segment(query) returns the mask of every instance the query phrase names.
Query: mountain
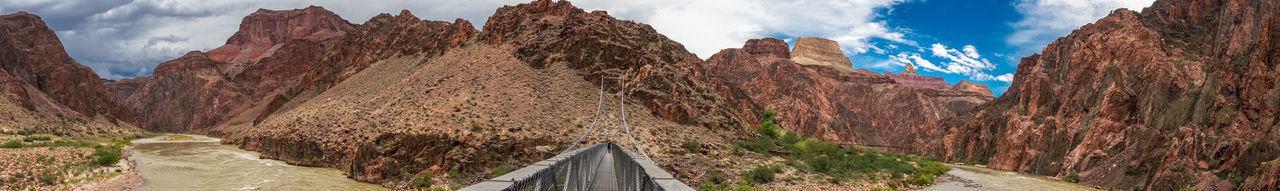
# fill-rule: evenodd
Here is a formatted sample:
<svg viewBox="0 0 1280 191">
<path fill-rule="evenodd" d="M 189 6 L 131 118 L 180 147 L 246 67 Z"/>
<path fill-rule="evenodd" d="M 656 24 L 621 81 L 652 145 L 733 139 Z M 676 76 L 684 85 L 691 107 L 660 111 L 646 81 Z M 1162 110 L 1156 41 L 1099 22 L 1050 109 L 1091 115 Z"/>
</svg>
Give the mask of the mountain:
<svg viewBox="0 0 1280 191">
<path fill-rule="evenodd" d="M 831 141 L 902 152 L 915 150 L 925 142 L 901 140 L 922 140 L 936 128 L 936 122 L 955 113 L 964 111 L 992 99 L 989 89 L 986 94 L 954 90 L 940 77 L 929 77 L 909 74 L 914 77 L 934 80 L 942 85 L 935 87 L 921 87 L 914 81 L 906 81 L 891 74 L 880 74 L 863 69 L 853 70 L 849 62 L 834 41 L 815 37 L 797 38 L 796 48 L 789 52 L 786 42 L 772 38 L 750 40 L 740 49 L 725 49 L 710 57 L 701 67 L 703 74 L 699 79 L 714 85 L 721 96 L 732 99 L 729 106 L 738 109 L 741 118 L 759 123 L 758 114 L 769 108 L 779 111 L 778 119 L 782 127 L 796 131 L 802 135 L 816 137 Z M 907 71 L 915 69 L 908 66 Z"/>
<path fill-rule="evenodd" d="M 0 130 L 10 132 L 43 133 L 69 136 L 114 135 L 133 133 L 139 130 L 133 126 L 135 118 L 102 83 L 102 79 L 89 68 L 74 61 L 66 52 L 57 36 L 38 16 L 24 12 L 0 16 L 0 96 L 0 115 L 8 119 L 0 119 Z"/>
<path fill-rule="evenodd" d="M 1078 174 L 1083 184 L 1114 189 L 1176 190 L 1183 187 L 1201 190 L 1280 190 L 1276 172 L 1280 171 L 1280 128 L 1280 70 L 1276 69 L 1280 61 L 1280 3 L 1272 1 L 1159 0 L 1141 12 L 1120 9 L 1095 22 L 1082 27 L 1048 45 L 1042 53 L 1022 58 L 1009 91 L 994 101 L 946 120 L 941 133 L 935 136 L 942 148 L 933 153 L 948 159 L 986 162 L 989 167 L 1052 176 Z"/>
<path fill-rule="evenodd" d="M 166 132 L 182 132 L 201 131 L 246 112 L 257 113 L 254 106 L 263 97 L 278 94 L 291 84 L 307 82 L 300 78 L 307 72 L 320 67 L 316 63 L 321 56 L 321 45 L 314 40 L 334 38 L 354 29 L 354 25 L 321 7 L 312 6 L 307 8 L 288 11 L 273 11 L 261 9 L 245 17 L 239 30 L 229 38 L 226 44 L 208 52 L 192 51 L 181 57 L 158 65 L 151 76 L 123 80 L 107 83 L 139 117 L 140 126 L 145 129 Z"/>
</svg>

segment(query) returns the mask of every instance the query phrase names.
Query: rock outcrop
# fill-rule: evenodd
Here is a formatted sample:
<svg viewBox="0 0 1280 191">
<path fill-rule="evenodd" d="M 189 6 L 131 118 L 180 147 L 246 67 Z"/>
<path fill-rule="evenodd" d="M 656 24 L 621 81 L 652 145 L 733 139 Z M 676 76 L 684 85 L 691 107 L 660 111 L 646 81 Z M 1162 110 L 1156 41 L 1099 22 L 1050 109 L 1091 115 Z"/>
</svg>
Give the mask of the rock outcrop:
<svg viewBox="0 0 1280 191">
<path fill-rule="evenodd" d="M 613 18 L 603 11 L 585 12 L 564 1 L 541 0 L 519 6 L 509 6 L 501 8 L 487 21 L 483 31 L 478 36 L 479 40 L 492 44 L 509 44 L 517 47 L 516 57 L 539 68 L 556 63 L 564 63 L 581 72 L 583 79 L 594 82 L 599 81 L 603 77 L 622 77 L 627 79 L 626 89 L 632 99 L 651 109 L 654 115 L 684 124 L 694 124 L 722 129 L 739 129 L 743 127 L 735 112 L 723 108 L 725 100 L 703 84 L 692 79 L 700 73 L 693 70 L 701 60 L 678 43 L 667 38 L 648 25 Z"/>
<path fill-rule="evenodd" d="M 303 9 L 289 10 L 271 10 L 261 9 L 243 18 L 239 30 L 228 39 L 225 45 L 209 51 L 210 58 L 217 61 L 227 63 L 240 63 L 249 62 L 266 55 L 270 55 L 270 51 L 287 41 L 297 39 L 304 39 L 325 38 L 338 36 L 354 29 L 354 25 L 343 19 L 339 16 L 319 6 L 311 6 Z"/>
<path fill-rule="evenodd" d="M 782 40 L 774 38 L 765 38 L 763 39 L 751 39 L 747 41 L 746 45 L 744 45 L 742 49 L 753 55 L 772 56 L 779 58 L 792 58 L 787 43 Z"/>
<path fill-rule="evenodd" d="M 791 53 L 790 59 L 796 63 L 808 65 L 818 65 L 827 66 L 845 71 L 852 70 L 852 63 L 849 59 L 843 52 L 836 41 L 818 37 L 800 37 L 795 39 L 795 46 Z"/>
<path fill-rule="evenodd" d="M 0 125 L 0 130 L 11 131 L 28 130 L 43 133 L 66 135 L 120 134 L 129 131 L 137 131 L 131 124 L 135 121 L 134 115 L 118 102 L 116 98 L 103 84 L 99 76 L 89 68 L 78 63 L 68 56 L 54 31 L 48 28 L 40 17 L 26 12 L 19 12 L 7 15 L 0 15 L 0 92 L 6 101 L 0 101 L 17 107 L 0 107 L 0 116 L 5 116 L 7 121 Z"/>
<path fill-rule="evenodd" d="M 950 84 L 937 88 L 919 88 L 870 71 L 858 72 L 821 65 L 800 64 L 792 61 L 802 55 L 797 53 L 794 58 L 778 57 L 779 52 L 753 50 L 786 50 L 786 43 L 765 44 L 759 42 L 782 41 L 775 39 L 749 40 L 742 49 L 726 49 L 712 56 L 702 67 L 706 74 L 703 80 L 712 83 L 720 95 L 731 99 L 730 106 L 739 111 L 740 117 L 758 123 L 757 114 L 766 109 L 778 109 L 780 125 L 804 135 L 847 144 L 866 146 L 874 149 L 901 152 L 914 151 L 924 143 L 915 141 L 927 138 L 921 135 L 931 134 L 937 121 L 990 100 L 991 97 L 969 92 L 951 90 Z"/>
<path fill-rule="evenodd" d="M 894 80 L 898 83 L 907 85 L 919 89 L 947 90 L 948 91 L 961 91 L 977 93 L 988 98 L 994 98 L 993 92 L 985 85 L 970 82 L 966 80 L 962 80 L 953 85 L 946 82 L 943 77 L 923 76 L 918 74 L 912 64 L 907 63 L 902 72 L 896 73 L 884 72 L 883 75 L 887 76 Z"/>
<path fill-rule="evenodd" d="M 962 159 L 987 162 L 989 167 L 1052 176 L 1078 173 L 1083 184 L 1116 189 L 1176 190 L 1182 188 L 1201 190 L 1230 190 L 1234 188 L 1265 190 L 1276 188 L 1275 166 L 1264 161 L 1275 161 L 1280 152 L 1280 123 L 1280 54 L 1280 2 L 1268 1 L 1159 0 L 1141 13 L 1123 9 L 1114 11 L 1108 16 L 1078 29 L 1047 46 L 1042 53 L 1022 58 L 1010 88 L 1004 95 L 992 102 L 949 119 L 942 126 L 944 133 L 937 136 L 943 148 L 935 153 L 949 160 Z"/>
</svg>

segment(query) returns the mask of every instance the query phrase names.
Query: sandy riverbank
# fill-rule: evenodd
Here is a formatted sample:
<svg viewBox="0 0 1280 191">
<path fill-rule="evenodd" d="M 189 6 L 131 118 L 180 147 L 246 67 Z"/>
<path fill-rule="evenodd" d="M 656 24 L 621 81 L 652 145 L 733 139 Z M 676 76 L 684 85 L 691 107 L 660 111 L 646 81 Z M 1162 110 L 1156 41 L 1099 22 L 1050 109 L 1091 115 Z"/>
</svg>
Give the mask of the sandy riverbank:
<svg viewBox="0 0 1280 191">
<path fill-rule="evenodd" d="M 121 173 L 108 179 L 101 181 L 96 181 L 78 185 L 73 188 L 73 190 L 82 191 L 109 190 L 131 190 L 137 188 L 143 184 L 146 181 L 138 174 L 135 161 L 129 157 L 132 151 L 132 146 L 124 148 L 124 157 L 117 165 L 121 171 Z"/>
</svg>

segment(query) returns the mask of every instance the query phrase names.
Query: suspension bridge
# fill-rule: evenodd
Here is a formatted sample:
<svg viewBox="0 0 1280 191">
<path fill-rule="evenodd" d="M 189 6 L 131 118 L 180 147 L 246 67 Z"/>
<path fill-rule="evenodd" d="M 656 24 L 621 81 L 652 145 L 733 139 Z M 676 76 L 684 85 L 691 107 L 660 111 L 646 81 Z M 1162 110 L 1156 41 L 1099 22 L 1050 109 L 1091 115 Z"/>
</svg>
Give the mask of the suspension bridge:
<svg viewBox="0 0 1280 191">
<path fill-rule="evenodd" d="M 549 191 L 553 190 L 570 191 L 648 191 L 655 190 L 692 191 L 693 189 L 676 179 L 669 173 L 658 167 L 636 141 L 626 120 L 625 101 L 626 97 L 625 78 L 615 77 L 601 77 L 599 97 L 595 116 L 589 129 L 558 155 L 511 172 L 462 189 L 466 191 L 494 190 L 513 191 Z M 613 98 L 617 98 L 617 110 L 613 110 L 612 103 Z M 607 86 L 606 81 L 618 82 L 616 86 Z M 618 90 L 606 93 L 607 89 L 612 87 Z"/>
</svg>

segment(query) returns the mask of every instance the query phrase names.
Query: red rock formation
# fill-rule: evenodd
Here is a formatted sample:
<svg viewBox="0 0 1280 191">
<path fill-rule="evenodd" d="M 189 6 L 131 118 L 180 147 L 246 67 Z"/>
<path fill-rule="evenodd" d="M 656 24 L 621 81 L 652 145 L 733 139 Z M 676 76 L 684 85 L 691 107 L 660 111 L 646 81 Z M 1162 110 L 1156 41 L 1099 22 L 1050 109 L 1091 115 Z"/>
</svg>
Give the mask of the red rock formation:
<svg viewBox="0 0 1280 191">
<path fill-rule="evenodd" d="M 771 38 L 765 38 L 763 39 L 751 39 L 744 45 L 742 49 L 753 55 L 757 55 L 772 56 L 779 58 L 791 58 L 791 56 L 787 43 L 779 39 Z"/>
<path fill-rule="evenodd" d="M 272 11 L 272 10 L 261 9 L 243 18 L 239 30 L 228 39 L 225 45 L 213 50 L 208 53 L 213 60 L 228 63 L 242 63 L 252 61 L 265 55 L 269 55 L 273 47 L 293 39 L 324 38 L 339 36 L 354 29 L 354 25 L 343 19 L 339 16 L 319 6 L 310 6 L 303 9 Z"/>
<path fill-rule="evenodd" d="M 1254 190 L 1274 189 L 1276 184 L 1273 168 L 1260 168 L 1280 154 L 1279 134 L 1280 92 L 1280 48 L 1280 2 L 1268 1 L 1159 0 L 1141 13 L 1121 9 L 1098 21 L 1084 26 L 1048 45 L 1042 53 L 1022 59 L 1010 88 L 1003 96 L 972 111 L 960 114 L 944 123 L 938 154 L 948 159 L 964 159 L 988 162 L 990 167 L 1059 177 L 1074 172 L 1080 175 L 1083 184 L 1122 189 L 1140 187 L 1150 190 L 1175 190 L 1183 187 L 1201 190 L 1229 190 L 1236 187 Z M 1232 179 L 1242 179 L 1245 185 L 1233 185 Z"/>
<path fill-rule="evenodd" d="M 712 89 L 692 79 L 700 74 L 693 70 L 701 60 L 677 43 L 658 33 L 648 25 L 613 18 L 602 11 L 585 12 L 564 1 L 539 0 L 528 4 L 500 8 L 486 23 L 483 30 L 478 36 L 480 41 L 492 44 L 509 44 L 518 47 L 517 57 L 535 67 L 541 68 L 554 63 L 564 63 L 581 72 L 585 80 L 596 82 L 603 76 L 627 78 L 630 98 L 650 108 L 654 115 L 676 122 L 714 127 L 720 129 L 738 129 L 743 127 L 735 112 L 723 109 L 725 100 L 715 94 Z"/>
<path fill-rule="evenodd" d="M 110 83 L 119 95 L 130 95 L 126 102 L 143 118 L 140 125 L 145 129 L 176 132 L 199 131 L 221 124 L 253 123 L 285 106 L 277 102 L 291 100 L 305 92 L 321 91 L 375 61 L 387 58 L 424 52 L 439 54 L 448 48 L 458 46 L 476 32 L 464 19 L 454 23 L 421 20 L 406 11 L 397 16 L 386 14 L 379 15 L 362 25 L 353 25 L 321 7 L 312 6 L 307 8 L 284 11 L 261 10 L 245 17 L 239 31 L 228 40 L 227 44 L 208 53 L 192 52 L 180 58 L 161 64 L 152 75 L 147 77 Z"/>
<path fill-rule="evenodd" d="M 950 88 L 951 90 L 960 91 L 964 91 L 978 93 L 984 96 L 989 97 L 994 97 L 993 93 L 987 86 L 983 84 L 973 83 L 963 79 Z"/>
<path fill-rule="evenodd" d="M 852 64 L 848 57 L 846 57 L 836 41 L 818 37 L 798 37 L 795 42 L 795 46 L 792 51 L 790 59 L 797 63 L 808 65 L 822 65 L 844 70 L 852 70 Z"/>
<path fill-rule="evenodd" d="M 83 117 L 91 119 L 100 116 L 110 120 L 117 120 L 128 123 L 133 123 L 134 117 L 126 108 L 119 104 L 111 92 L 103 85 L 99 76 L 87 67 L 79 64 L 67 55 L 60 41 L 54 32 L 50 30 L 39 16 L 23 12 L 0 16 L 0 69 L 3 69 L 5 74 L 0 74 L 0 86 L 11 98 L 25 107 L 32 108 L 36 105 L 44 105 L 31 100 L 35 97 L 42 97 L 46 95 L 55 102 L 53 107 L 67 107 L 76 113 L 68 117 L 77 118 Z M 22 90 L 22 85 L 29 85 L 44 95 L 33 95 L 37 92 Z"/>
<path fill-rule="evenodd" d="M 775 54 L 760 54 L 746 51 L 752 49 L 786 50 L 786 44 L 772 45 L 781 47 L 760 47 L 759 40 L 750 41 L 741 49 L 726 49 L 712 56 L 703 66 L 707 76 L 705 80 L 716 86 L 720 95 L 731 99 L 730 106 L 740 111 L 740 117 L 758 122 L 757 115 L 765 109 L 777 109 L 780 114 L 778 118 L 782 127 L 796 131 L 800 134 L 843 143 L 871 146 L 876 149 L 904 152 L 914 150 L 921 142 L 901 140 L 923 140 L 922 135 L 931 134 L 938 120 L 990 100 L 991 96 L 984 96 L 969 92 L 953 91 L 949 88 L 915 88 L 910 84 L 897 83 L 894 79 L 868 71 L 856 72 L 820 65 L 810 65 L 800 64 Z"/>
<path fill-rule="evenodd" d="M 897 74 L 886 72 L 882 74 L 893 79 L 898 83 L 904 84 L 919 89 L 931 89 L 938 90 L 961 91 L 974 92 L 986 97 L 987 101 L 994 97 L 992 91 L 985 85 L 973 83 L 965 80 L 962 80 L 954 85 L 945 82 L 943 77 L 923 76 L 919 75 L 912 64 L 907 63 L 903 71 Z"/>
</svg>

